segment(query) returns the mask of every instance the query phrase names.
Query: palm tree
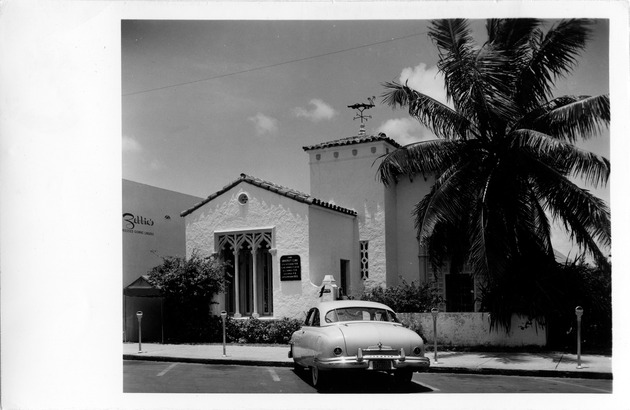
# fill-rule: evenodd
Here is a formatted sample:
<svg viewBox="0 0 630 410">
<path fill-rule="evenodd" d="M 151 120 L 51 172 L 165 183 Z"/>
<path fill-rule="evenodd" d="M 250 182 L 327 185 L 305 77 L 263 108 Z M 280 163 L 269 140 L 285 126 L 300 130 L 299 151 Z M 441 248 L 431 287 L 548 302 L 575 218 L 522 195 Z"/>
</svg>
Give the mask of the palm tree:
<svg viewBox="0 0 630 410">
<path fill-rule="evenodd" d="M 611 238 L 609 209 L 606 203 L 571 181 L 576 178 L 596 187 L 607 183 L 611 165 L 606 158 L 579 149 L 574 144 L 577 140 L 594 137 L 610 123 L 609 95 L 552 97 L 554 81 L 570 74 L 590 35 L 590 22 L 583 20 L 563 20 L 545 32 L 542 21 L 534 19 L 493 19 L 486 22 L 488 40 L 480 47 L 474 42 L 468 21 L 459 19 L 432 21 L 428 33 L 439 51 L 438 68 L 444 76 L 447 97 L 453 108 L 402 84 L 391 82 L 384 84 L 383 101 L 393 108 L 406 107 L 410 115 L 434 133 L 437 138 L 404 146 L 384 157 L 377 173 L 385 185 L 394 184 L 400 177 L 421 174 L 435 178 L 429 193 L 415 206 L 414 217 L 420 243 L 426 246 L 434 266 L 442 266 L 446 260 L 455 271 L 468 262 L 485 288 L 484 308 L 492 312 L 493 326 L 500 324 L 508 329 L 512 312 L 544 320 L 544 311 L 553 296 L 545 286 L 545 275 L 553 271 L 555 264 L 551 240 L 551 219 L 560 221 L 580 248 L 600 263 L 608 263 L 599 246 L 609 246 Z"/>
</svg>

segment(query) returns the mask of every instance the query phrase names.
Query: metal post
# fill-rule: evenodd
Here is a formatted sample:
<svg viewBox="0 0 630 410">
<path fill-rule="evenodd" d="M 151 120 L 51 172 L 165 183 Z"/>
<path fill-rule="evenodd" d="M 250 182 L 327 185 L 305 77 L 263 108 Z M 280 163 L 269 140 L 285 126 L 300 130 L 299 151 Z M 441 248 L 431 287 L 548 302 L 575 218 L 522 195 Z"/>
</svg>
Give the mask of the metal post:
<svg viewBox="0 0 630 410">
<path fill-rule="evenodd" d="M 581 363 L 581 318 L 583 314 L 583 309 L 580 305 L 575 308 L 575 312 L 577 317 L 577 369 L 581 369 L 582 368 Z"/>
<path fill-rule="evenodd" d="M 143 312 L 141 311 L 137 311 L 136 315 L 138 320 L 138 328 L 139 340 L 139 344 L 138 353 L 142 353 L 142 344 L 141 340 L 142 336 L 141 333 L 142 325 L 141 327 Z"/>
<path fill-rule="evenodd" d="M 433 317 L 433 323 L 434 343 L 434 363 L 438 364 L 437 363 L 438 361 L 437 346 L 437 325 L 436 320 L 437 322 L 438 309 L 436 308 L 431 308 L 431 313 Z"/>
<path fill-rule="evenodd" d="M 223 334 L 223 357 L 226 357 L 226 321 L 227 313 L 224 309 L 221 313 L 222 322 Z"/>
</svg>

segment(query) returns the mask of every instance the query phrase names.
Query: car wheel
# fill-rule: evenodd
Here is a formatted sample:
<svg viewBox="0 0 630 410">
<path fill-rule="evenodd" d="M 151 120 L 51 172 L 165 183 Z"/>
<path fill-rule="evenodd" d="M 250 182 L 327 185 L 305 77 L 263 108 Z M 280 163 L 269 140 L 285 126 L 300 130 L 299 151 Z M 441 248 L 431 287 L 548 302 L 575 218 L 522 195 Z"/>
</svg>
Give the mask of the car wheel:
<svg viewBox="0 0 630 410">
<path fill-rule="evenodd" d="M 319 389 L 323 389 L 327 387 L 328 385 L 329 375 L 325 372 L 320 371 L 316 366 L 312 366 L 314 367 L 311 367 L 311 371 L 312 383 L 315 388 Z"/>
<path fill-rule="evenodd" d="M 394 376 L 396 383 L 402 384 L 406 384 L 411 382 L 412 380 L 413 372 L 410 370 L 397 370 L 394 372 Z"/>
</svg>

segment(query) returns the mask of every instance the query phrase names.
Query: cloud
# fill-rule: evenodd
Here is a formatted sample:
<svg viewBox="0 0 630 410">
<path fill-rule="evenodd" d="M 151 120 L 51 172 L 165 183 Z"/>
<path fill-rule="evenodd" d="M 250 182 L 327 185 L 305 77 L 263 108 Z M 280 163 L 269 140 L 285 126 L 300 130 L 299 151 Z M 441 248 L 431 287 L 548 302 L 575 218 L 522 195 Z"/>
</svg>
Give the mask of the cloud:
<svg viewBox="0 0 630 410">
<path fill-rule="evenodd" d="M 140 152 L 142 151 L 142 147 L 139 143 L 138 141 L 131 137 L 123 135 L 122 140 L 122 149 L 123 153 L 133 153 Z"/>
<path fill-rule="evenodd" d="M 434 138 L 426 128 L 416 120 L 412 118 L 399 118 L 397 119 L 391 119 L 380 125 L 377 130 L 378 132 L 382 132 L 402 145 L 406 145 L 412 143 Z"/>
<path fill-rule="evenodd" d="M 402 70 L 399 81 L 403 84 L 407 83 L 409 87 L 414 89 L 439 101 L 452 107 L 451 103 L 447 103 L 444 78 L 436 66 L 428 68 L 425 63 L 421 63 L 414 67 L 408 67 Z"/>
<path fill-rule="evenodd" d="M 254 123 L 257 135 L 261 136 L 266 135 L 271 135 L 275 134 L 278 130 L 278 120 L 272 117 L 267 116 L 261 113 L 257 113 L 256 115 L 248 118 L 248 120 Z"/>
<path fill-rule="evenodd" d="M 327 104 L 323 101 L 319 99 L 312 99 L 308 104 L 313 107 L 309 110 L 301 107 L 294 108 L 293 112 L 296 117 L 301 118 L 305 118 L 311 121 L 316 122 L 324 120 L 329 120 L 333 118 L 337 113 L 331 106 Z"/>
</svg>

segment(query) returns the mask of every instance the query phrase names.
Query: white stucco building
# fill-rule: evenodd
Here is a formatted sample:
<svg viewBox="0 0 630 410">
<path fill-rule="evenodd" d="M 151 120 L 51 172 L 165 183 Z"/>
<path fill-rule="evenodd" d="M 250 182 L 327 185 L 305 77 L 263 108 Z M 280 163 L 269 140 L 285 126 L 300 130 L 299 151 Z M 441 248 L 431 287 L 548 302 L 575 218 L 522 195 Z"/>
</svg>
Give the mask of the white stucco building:
<svg viewBox="0 0 630 410">
<path fill-rule="evenodd" d="M 229 291 L 220 297 L 215 310 L 224 310 L 236 317 L 256 316 L 265 317 L 299 317 L 319 298 L 323 279 L 327 275 L 332 275 L 344 294 L 358 296 L 366 287 L 398 285 L 401 277 L 408 282 L 422 283 L 428 280 L 437 280 L 441 290 L 446 293 L 450 283 L 451 310 L 474 310 L 474 289 L 470 275 L 434 275 L 429 269 L 426 256 L 418 244 L 412 213 L 414 207 L 428 191 L 431 183 L 423 178 L 403 179 L 393 186 L 386 187 L 376 176 L 380 158 L 398 147 L 397 143 L 383 134 L 373 136 L 361 134 L 302 148 L 308 155 L 310 170 L 310 194 L 303 193 L 244 174 L 182 213 L 186 228 L 186 251 L 189 256 L 194 250 L 207 254 L 216 253 L 231 261 L 233 277 Z"/>
</svg>

